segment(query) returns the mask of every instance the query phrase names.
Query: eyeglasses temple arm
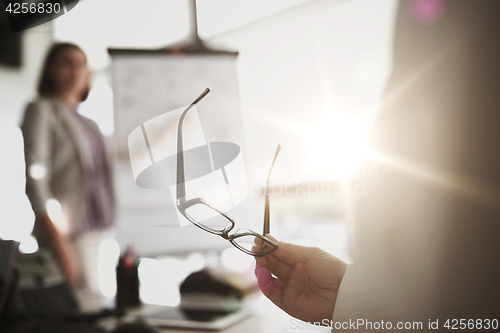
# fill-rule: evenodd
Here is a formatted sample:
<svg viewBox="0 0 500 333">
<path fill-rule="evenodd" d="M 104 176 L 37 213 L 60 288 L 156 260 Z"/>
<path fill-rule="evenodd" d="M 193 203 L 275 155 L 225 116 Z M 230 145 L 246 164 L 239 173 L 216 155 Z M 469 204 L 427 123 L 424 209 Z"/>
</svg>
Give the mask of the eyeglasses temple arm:
<svg viewBox="0 0 500 333">
<path fill-rule="evenodd" d="M 281 145 L 278 145 L 277 148 L 269 173 L 266 184 L 265 197 L 265 206 L 264 221 L 264 225 L 263 234 L 264 236 L 269 233 L 270 233 L 270 222 L 269 201 L 269 183 L 272 170 L 276 160 L 281 148 Z"/>
<path fill-rule="evenodd" d="M 177 155 L 176 188 L 176 193 L 177 205 L 181 204 L 186 202 L 185 182 L 184 165 L 183 144 L 183 140 L 182 128 L 184 119 L 187 113 L 202 99 L 210 92 L 210 88 L 206 88 L 204 92 L 193 102 L 184 110 L 179 120 L 178 126 L 177 147 Z"/>
</svg>

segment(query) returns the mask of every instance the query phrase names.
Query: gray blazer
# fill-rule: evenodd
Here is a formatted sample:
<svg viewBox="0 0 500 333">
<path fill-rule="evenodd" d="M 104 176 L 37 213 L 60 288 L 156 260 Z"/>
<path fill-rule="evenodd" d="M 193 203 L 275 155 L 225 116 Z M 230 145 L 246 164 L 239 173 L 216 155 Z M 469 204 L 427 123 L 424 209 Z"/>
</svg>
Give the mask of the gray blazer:
<svg viewBox="0 0 500 333">
<path fill-rule="evenodd" d="M 26 171 L 26 192 L 37 217 L 47 213 L 46 203 L 48 199 L 55 198 L 61 203 L 63 217 L 68 221 L 72 237 L 81 230 L 85 215 L 88 210 L 90 191 L 88 181 L 88 174 L 92 160 L 91 149 L 85 139 L 84 134 L 72 114 L 73 110 L 57 99 L 39 98 L 27 106 L 21 128 L 24 136 Z M 89 125 L 95 128 L 96 132 L 100 133 L 98 127 L 92 120 L 85 118 Z"/>
</svg>

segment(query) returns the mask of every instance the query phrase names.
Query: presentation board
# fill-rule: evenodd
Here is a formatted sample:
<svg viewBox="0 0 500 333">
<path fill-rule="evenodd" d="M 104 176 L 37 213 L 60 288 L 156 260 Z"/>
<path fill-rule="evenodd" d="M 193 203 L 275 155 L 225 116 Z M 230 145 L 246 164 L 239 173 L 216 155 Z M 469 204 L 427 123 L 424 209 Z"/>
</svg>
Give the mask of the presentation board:
<svg viewBox="0 0 500 333">
<path fill-rule="evenodd" d="M 181 223 L 175 207 L 175 199 L 170 189 L 155 189 L 141 188 L 135 183 L 129 156 L 129 135 L 142 124 L 176 109 L 189 105 L 208 87 L 211 91 L 196 107 L 206 142 L 228 142 L 239 146 L 242 161 L 246 165 L 244 136 L 236 68 L 237 52 L 201 52 L 181 53 L 162 50 L 147 51 L 141 50 L 124 50 L 110 49 L 113 93 L 115 130 L 114 137 L 118 151 L 119 159 L 115 174 L 118 197 L 118 240 L 121 246 L 133 243 L 140 255 L 151 255 L 184 251 L 223 248 L 232 245 L 219 237 Z M 259 198 L 248 196 L 241 203 L 225 211 L 236 219 L 236 228 L 250 228 L 259 231 L 262 227 L 263 205 L 258 204 Z M 165 129 L 165 137 L 175 138 L 177 131 L 177 124 L 166 124 Z M 190 131 L 187 125 L 183 136 L 189 141 Z M 241 181 L 248 181 L 243 173 Z M 171 146 L 175 146 L 174 139 Z"/>
<path fill-rule="evenodd" d="M 127 139 L 130 132 L 139 125 L 165 112 L 189 105 L 194 99 L 208 87 L 211 91 L 198 106 L 199 115 L 207 141 L 226 141 L 235 143 L 243 147 L 243 129 L 236 69 L 236 54 L 232 53 L 210 54 L 166 54 L 156 51 L 146 52 L 131 52 L 115 50 L 109 50 L 112 57 L 112 78 L 114 107 L 115 137 L 121 157 L 127 154 Z"/>
</svg>

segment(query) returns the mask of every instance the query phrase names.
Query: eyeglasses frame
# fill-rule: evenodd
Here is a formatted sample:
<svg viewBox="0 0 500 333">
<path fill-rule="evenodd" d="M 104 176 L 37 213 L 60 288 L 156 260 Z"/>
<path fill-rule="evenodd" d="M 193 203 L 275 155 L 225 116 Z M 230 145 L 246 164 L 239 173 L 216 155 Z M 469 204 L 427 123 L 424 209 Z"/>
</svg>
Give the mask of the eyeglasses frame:
<svg viewBox="0 0 500 333">
<path fill-rule="evenodd" d="M 185 175 L 184 171 L 183 136 L 182 128 L 184 119 L 187 113 L 202 99 L 211 91 L 207 87 L 204 92 L 183 111 L 179 120 L 177 138 L 177 159 L 176 182 L 176 204 L 177 208 L 182 215 L 197 227 L 210 233 L 218 235 L 227 240 L 234 246 L 243 252 L 250 255 L 259 257 L 269 254 L 278 248 L 278 244 L 264 236 L 250 230 L 242 229 L 244 231 L 230 235 L 229 233 L 235 226 L 234 220 L 225 213 L 208 203 L 205 199 L 198 197 L 186 200 Z M 226 218 L 228 222 L 222 231 L 210 228 L 198 222 L 186 212 L 187 209 L 197 204 L 202 204 L 210 208 Z M 261 246 L 264 252 L 258 253 L 247 250 L 234 241 L 243 236 L 254 236 L 264 241 Z M 264 230 L 269 228 L 269 193 L 266 189 L 266 204 Z M 264 246 L 269 243 L 272 247 Z M 275 157 L 279 151 L 279 147 Z M 269 184 L 269 178 L 267 184 Z"/>
</svg>

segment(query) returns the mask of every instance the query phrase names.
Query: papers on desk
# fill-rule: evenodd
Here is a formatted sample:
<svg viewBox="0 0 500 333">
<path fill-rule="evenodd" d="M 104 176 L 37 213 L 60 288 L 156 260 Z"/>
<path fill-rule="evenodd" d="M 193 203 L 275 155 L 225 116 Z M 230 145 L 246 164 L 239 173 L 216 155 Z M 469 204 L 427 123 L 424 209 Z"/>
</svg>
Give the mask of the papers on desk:
<svg viewBox="0 0 500 333">
<path fill-rule="evenodd" d="M 180 306 L 176 307 L 152 306 L 136 315 L 133 319 L 139 319 L 150 325 L 154 326 L 211 330 L 221 330 L 233 325 L 252 315 L 255 311 L 259 296 L 256 292 L 246 296 L 241 299 L 220 295 L 204 293 L 191 293 L 187 295 L 183 295 Z"/>
<path fill-rule="evenodd" d="M 226 311 L 214 310 L 207 310 L 185 309 L 178 307 L 170 307 L 154 306 L 128 319 L 133 320 L 139 319 L 150 325 L 155 326 L 174 328 L 185 328 L 211 330 L 221 330 L 233 325 L 252 315 L 254 312 L 255 306 L 242 305 L 238 311 L 227 313 Z"/>
<path fill-rule="evenodd" d="M 243 301 L 234 297 L 228 297 L 220 295 L 209 294 L 203 293 L 192 293 L 188 295 L 183 295 L 181 299 L 180 308 L 190 310 L 222 311 L 230 313 L 240 310 L 242 306 Z"/>
</svg>

